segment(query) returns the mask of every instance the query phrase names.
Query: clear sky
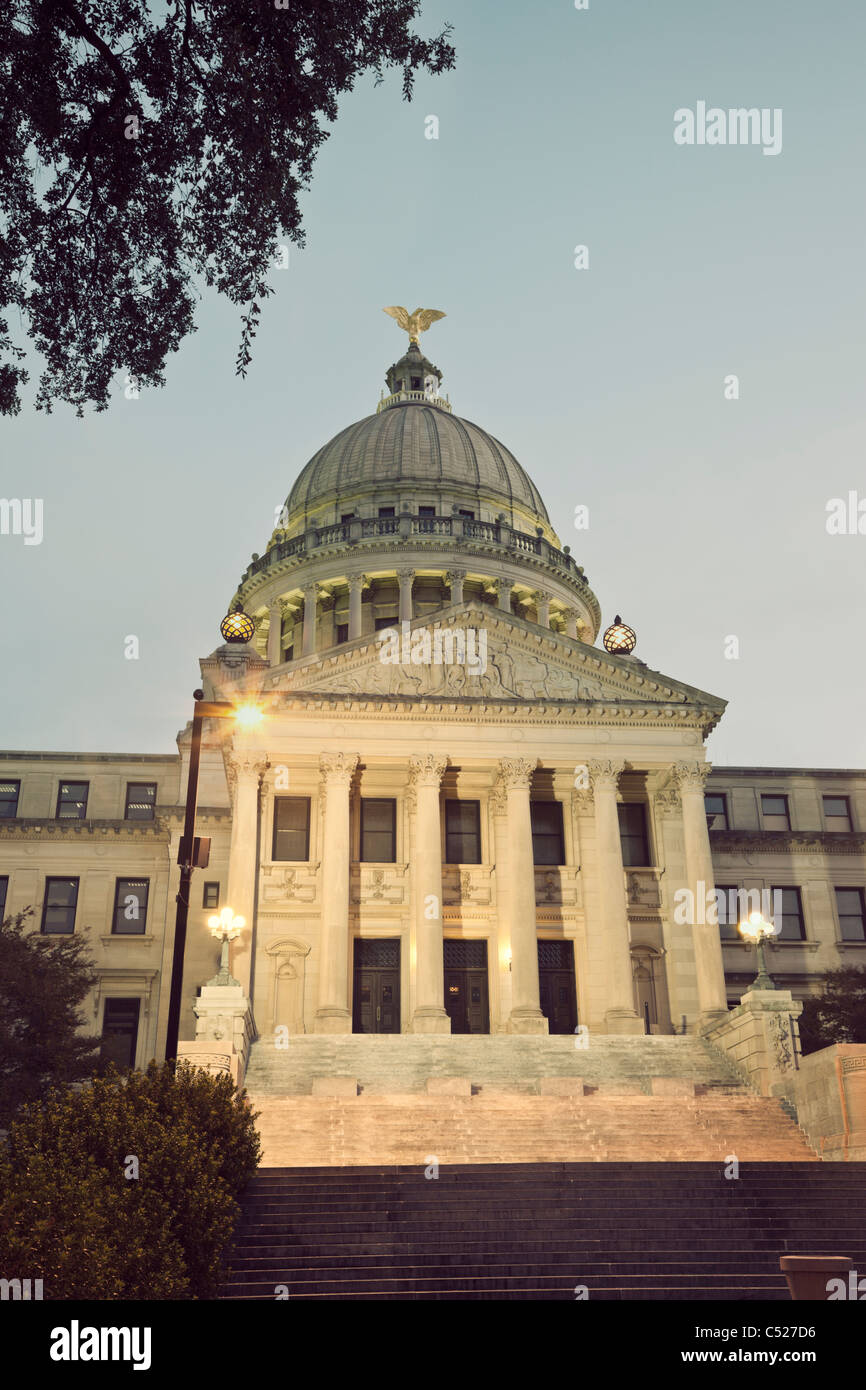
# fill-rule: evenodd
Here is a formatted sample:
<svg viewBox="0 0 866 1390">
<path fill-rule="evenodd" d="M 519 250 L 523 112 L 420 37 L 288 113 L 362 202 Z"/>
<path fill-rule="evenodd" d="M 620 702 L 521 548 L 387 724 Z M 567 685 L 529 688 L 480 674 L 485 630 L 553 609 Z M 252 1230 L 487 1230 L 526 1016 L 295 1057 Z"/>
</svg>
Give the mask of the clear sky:
<svg viewBox="0 0 866 1390">
<path fill-rule="evenodd" d="M 687 0 L 593 0 L 584 12 L 567 0 L 430 0 L 418 27 L 429 35 L 450 18 L 459 60 L 454 74 L 419 81 L 413 103 L 402 103 L 397 76 L 375 89 L 371 75 L 345 101 L 304 203 L 308 246 L 274 277 L 248 380 L 234 378 L 238 312 L 209 296 L 201 302 L 197 332 L 168 365 L 168 386 L 78 421 L 67 407 L 2 422 L 2 496 L 44 498 L 44 542 L 0 535 L 0 583 L 6 601 L 0 745 L 6 748 L 166 752 L 190 715 L 198 658 L 218 645 L 218 624 L 252 551 L 263 551 L 278 507 L 305 461 L 335 432 L 374 409 L 385 370 L 406 342 L 380 308 L 392 303 L 445 309 L 424 342 L 456 410 L 507 443 L 540 487 L 555 527 L 585 569 L 609 623 L 617 610 L 638 632 L 637 654 L 652 667 L 731 701 L 708 749 L 715 764 L 866 767 L 863 709 L 866 535 L 828 535 L 827 501 L 866 493 L 864 402 L 864 190 L 866 9 L 861 0 L 734 0 L 715 6 Z M 768 157 L 759 146 L 676 145 L 673 112 L 698 105 L 782 109 L 782 152 Z M 575 506 L 589 506 L 589 530 L 574 530 Z M 739 376 L 739 400 L 725 400 L 726 375 Z M 124 659 L 126 636 L 139 637 L 140 659 Z M 425 139 L 425 116 L 439 117 L 439 140 Z M 577 244 L 589 247 L 589 269 L 574 269 Z M 739 658 L 725 657 L 728 637 L 738 638 Z"/>
</svg>

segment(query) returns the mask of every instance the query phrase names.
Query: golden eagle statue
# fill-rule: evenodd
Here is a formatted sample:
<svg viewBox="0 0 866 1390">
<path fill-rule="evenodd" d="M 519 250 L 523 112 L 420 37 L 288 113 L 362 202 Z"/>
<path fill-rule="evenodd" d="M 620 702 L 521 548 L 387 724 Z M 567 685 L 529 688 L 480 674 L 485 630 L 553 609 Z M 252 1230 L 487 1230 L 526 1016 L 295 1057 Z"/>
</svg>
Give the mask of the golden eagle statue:
<svg viewBox="0 0 866 1390">
<path fill-rule="evenodd" d="M 409 334 L 410 342 L 419 343 L 420 333 L 427 331 L 433 322 L 446 316 L 444 312 L 436 310 L 418 308 L 410 315 L 403 306 L 389 306 L 382 310 L 394 319 L 401 328 Z"/>
</svg>

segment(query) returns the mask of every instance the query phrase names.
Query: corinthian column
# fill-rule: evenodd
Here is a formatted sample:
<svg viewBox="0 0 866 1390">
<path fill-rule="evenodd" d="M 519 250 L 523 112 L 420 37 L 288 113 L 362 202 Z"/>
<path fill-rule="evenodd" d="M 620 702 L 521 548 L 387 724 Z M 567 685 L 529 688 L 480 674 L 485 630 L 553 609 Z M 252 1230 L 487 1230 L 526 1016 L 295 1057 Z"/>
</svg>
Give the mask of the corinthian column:
<svg viewBox="0 0 866 1390">
<path fill-rule="evenodd" d="M 508 885 L 508 903 L 512 965 L 512 1007 L 507 1030 L 514 1033 L 547 1034 L 548 1022 L 540 1008 L 534 864 L 529 796 L 531 777 L 536 765 L 535 759 L 500 759 L 500 772 L 507 799 Z"/>
<path fill-rule="evenodd" d="M 412 1031 L 419 1033 L 450 1033 L 451 1023 L 444 1006 L 444 981 L 440 807 L 440 785 L 448 758 L 425 754 L 410 757 L 410 798 L 414 805 L 415 822 L 414 885 L 416 963 L 415 980 L 415 1005 L 411 1025 Z"/>
<path fill-rule="evenodd" d="M 398 617 L 400 622 L 406 621 L 411 622 L 413 618 L 412 587 L 415 574 L 415 570 L 411 568 L 398 568 L 396 572 L 399 584 L 399 608 Z"/>
<path fill-rule="evenodd" d="M 349 596 L 349 629 L 348 636 L 350 641 L 362 635 L 362 597 L 363 589 L 367 579 L 367 575 L 353 575 L 348 578 Z"/>
<path fill-rule="evenodd" d="M 304 657 L 314 654 L 316 649 L 316 629 L 318 586 L 315 582 L 303 586 L 304 604 L 303 629 L 303 646 L 302 653 Z"/>
<path fill-rule="evenodd" d="M 467 571 L 465 569 L 453 568 L 446 573 L 445 578 L 450 588 L 450 604 L 455 605 L 463 604 L 464 599 L 464 583 Z"/>
<path fill-rule="evenodd" d="M 635 1009 L 629 926 L 616 796 L 619 778 L 624 766 L 622 761 L 596 760 L 587 763 L 593 795 L 599 883 L 600 925 L 606 945 L 608 962 L 608 986 L 605 1020 L 608 1033 L 636 1034 L 644 1032 L 644 1026 Z"/>
<path fill-rule="evenodd" d="M 673 772 L 680 792 L 688 884 L 696 904 L 702 894 L 704 903 L 713 901 L 714 876 L 704 800 L 704 784 L 711 764 L 685 761 L 674 764 Z M 728 1016 L 722 949 L 718 925 L 704 921 L 705 912 L 695 912 L 692 927 L 696 976 L 701 1023 L 712 1023 Z"/>
<path fill-rule="evenodd" d="M 319 761 L 325 805 L 322 853 L 322 881 L 319 969 L 319 1002 L 314 1021 L 314 1030 L 319 1033 L 348 1033 L 353 1029 L 349 991 L 349 947 L 350 787 L 359 759 L 357 754 L 321 754 Z"/>
<path fill-rule="evenodd" d="M 249 995 L 255 919 L 255 893 L 257 866 L 257 839 L 260 780 L 268 764 L 267 758 L 261 751 L 236 748 L 227 756 L 226 769 L 232 804 L 232 816 L 227 894 L 227 902 L 236 915 L 244 916 L 247 926 L 236 943 L 233 958 L 233 970 L 245 993 Z"/>
</svg>

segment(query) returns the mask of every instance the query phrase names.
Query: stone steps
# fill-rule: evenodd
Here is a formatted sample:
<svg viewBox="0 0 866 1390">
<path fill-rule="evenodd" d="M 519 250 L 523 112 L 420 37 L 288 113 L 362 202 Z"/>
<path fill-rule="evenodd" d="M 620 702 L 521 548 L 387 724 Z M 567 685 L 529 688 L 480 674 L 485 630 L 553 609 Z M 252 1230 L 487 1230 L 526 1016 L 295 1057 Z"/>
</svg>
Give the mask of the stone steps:
<svg viewBox="0 0 866 1390">
<path fill-rule="evenodd" d="M 788 1300 L 779 1265 L 780 1253 L 848 1254 L 859 1269 L 866 1267 L 866 1165 L 787 1162 L 743 1163 L 738 1179 L 726 1180 L 720 1163 L 487 1164 L 442 1166 L 437 1179 L 426 1179 L 422 1167 L 276 1168 L 260 1170 L 244 1196 L 241 1222 L 227 1262 L 223 1298 L 271 1300 L 284 1285 L 292 1299 L 474 1299 L 573 1300 L 580 1285 L 592 1300 Z"/>
</svg>

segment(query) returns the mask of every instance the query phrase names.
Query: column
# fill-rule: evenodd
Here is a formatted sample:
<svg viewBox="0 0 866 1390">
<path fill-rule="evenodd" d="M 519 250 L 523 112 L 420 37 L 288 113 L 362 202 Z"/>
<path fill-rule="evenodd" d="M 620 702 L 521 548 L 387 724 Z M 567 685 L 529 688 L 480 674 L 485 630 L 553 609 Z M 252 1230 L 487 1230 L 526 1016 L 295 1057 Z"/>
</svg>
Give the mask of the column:
<svg viewBox="0 0 866 1390">
<path fill-rule="evenodd" d="M 543 591 L 536 591 L 533 596 L 536 604 L 538 625 L 545 627 L 549 627 L 550 623 L 550 595 Z"/>
<path fill-rule="evenodd" d="M 639 1034 L 644 1032 L 644 1026 L 635 1009 L 629 925 L 617 806 L 617 786 L 624 764 L 620 761 L 592 760 L 587 764 L 593 793 L 598 872 L 599 876 L 600 927 L 607 945 L 609 968 L 607 1004 L 605 1022 L 609 1033 Z"/>
<path fill-rule="evenodd" d="M 507 797 L 504 785 L 500 778 L 491 790 L 488 802 L 492 821 L 494 850 L 493 863 L 495 890 L 495 906 L 497 925 L 497 963 L 500 985 L 499 1011 L 496 1023 L 496 1032 L 506 1032 L 512 1008 L 512 950 L 509 932 L 510 918 L 508 903 L 508 866 L 509 860 L 507 810 Z"/>
<path fill-rule="evenodd" d="M 413 618 L 412 587 L 415 571 L 411 568 L 400 568 L 396 572 L 399 583 L 399 619 L 401 623 L 405 621 L 411 622 Z"/>
<path fill-rule="evenodd" d="M 450 601 L 452 605 L 459 605 L 464 603 L 464 594 L 463 590 L 466 573 L 466 569 L 451 569 L 445 576 L 446 583 L 450 585 Z"/>
<path fill-rule="evenodd" d="M 319 1002 L 314 1021 L 314 1030 L 318 1033 L 349 1033 L 352 1029 L 351 1001 L 349 991 L 349 908 L 350 828 L 350 787 L 359 759 L 357 754 L 320 754 L 319 762 L 325 803 L 321 865 L 321 908 L 319 960 Z"/>
<path fill-rule="evenodd" d="M 566 635 L 572 639 L 577 640 L 578 636 L 577 627 L 577 611 L 574 609 L 566 609 L 564 614 L 566 625 Z"/>
<path fill-rule="evenodd" d="M 226 906 L 230 906 L 235 914 L 243 916 L 248 924 L 233 946 L 232 971 L 248 996 L 251 983 L 256 890 L 259 793 L 261 778 L 268 765 L 267 756 L 260 750 L 245 749 L 237 744 L 242 735 L 236 735 L 236 742 L 226 759 L 226 771 L 232 804 L 232 817 Z"/>
<path fill-rule="evenodd" d="M 314 654 L 316 649 L 316 618 L 318 586 L 315 582 L 303 586 L 304 604 L 303 635 L 303 646 L 302 653 L 304 657 Z"/>
<path fill-rule="evenodd" d="M 270 665 L 274 666 L 280 664 L 282 659 L 282 628 L 283 606 L 281 600 L 276 600 L 269 605 L 269 624 L 267 642 L 267 658 Z"/>
<path fill-rule="evenodd" d="M 411 1025 L 412 1033 L 450 1033 L 450 1020 L 444 1007 L 444 981 L 440 804 L 440 784 L 448 759 L 431 754 L 410 756 L 410 798 L 414 801 L 415 821 L 413 892 L 414 896 L 416 961 L 415 972 L 415 1005 Z"/>
<path fill-rule="evenodd" d="M 713 899 L 706 896 L 714 892 L 714 874 L 706 818 L 704 795 L 704 781 L 710 770 L 710 763 L 684 762 L 675 763 L 673 771 L 680 793 L 688 885 L 698 906 L 702 895 L 704 904 Z M 706 912 L 697 911 L 692 926 L 697 985 L 701 1024 L 711 1024 L 727 1017 L 728 1013 L 722 950 L 718 925 L 705 922 Z"/>
<path fill-rule="evenodd" d="M 362 635 L 362 594 L 367 581 L 367 575 L 351 575 L 348 580 L 349 594 L 349 631 L 348 636 L 350 641 Z"/>
<path fill-rule="evenodd" d="M 535 759 L 500 759 L 500 770 L 507 797 L 508 905 L 512 962 L 512 1007 L 507 1030 L 513 1033 L 544 1034 L 548 1033 L 548 1023 L 540 1008 L 534 864 L 529 797 L 531 777 L 536 765 Z"/>
<path fill-rule="evenodd" d="M 498 607 L 502 610 L 511 613 L 511 598 L 514 585 L 509 579 L 500 579 L 498 591 Z"/>
</svg>

